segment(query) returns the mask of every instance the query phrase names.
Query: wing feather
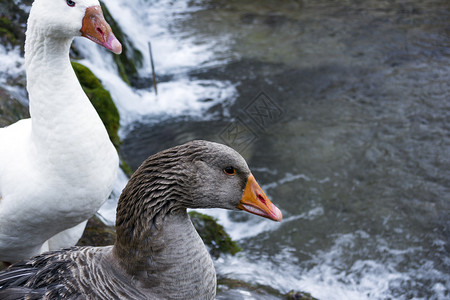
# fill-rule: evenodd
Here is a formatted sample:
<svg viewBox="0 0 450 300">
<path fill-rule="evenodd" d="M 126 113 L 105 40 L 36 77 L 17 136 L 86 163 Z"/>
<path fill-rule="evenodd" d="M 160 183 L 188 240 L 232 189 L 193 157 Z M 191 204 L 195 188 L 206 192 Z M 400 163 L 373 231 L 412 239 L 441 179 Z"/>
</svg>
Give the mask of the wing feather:
<svg viewBox="0 0 450 300">
<path fill-rule="evenodd" d="M 80 294 L 74 289 L 74 285 L 70 283 L 72 271 L 76 266 L 74 261 L 70 259 L 70 253 L 77 250 L 77 246 L 69 249 L 48 252 L 34 257 L 28 261 L 14 264 L 7 269 L 0 272 L 0 299 L 10 300 L 21 299 L 76 299 Z"/>
</svg>

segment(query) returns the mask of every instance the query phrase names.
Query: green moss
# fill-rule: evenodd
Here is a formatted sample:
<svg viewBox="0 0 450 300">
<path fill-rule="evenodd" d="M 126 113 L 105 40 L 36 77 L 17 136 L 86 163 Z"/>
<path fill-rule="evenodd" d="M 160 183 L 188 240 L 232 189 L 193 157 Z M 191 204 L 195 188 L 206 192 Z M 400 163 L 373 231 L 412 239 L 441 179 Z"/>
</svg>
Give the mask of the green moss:
<svg viewBox="0 0 450 300">
<path fill-rule="evenodd" d="M 6 27 L 11 28 L 11 21 L 6 17 L 2 16 L 1 18 L 0 16 L 0 27 Z"/>
<path fill-rule="evenodd" d="M 108 91 L 104 89 L 99 79 L 86 67 L 76 62 L 72 62 L 72 65 L 80 83 L 82 85 L 83 89 L 98 113 L 103 122 L 111 140 L 117 149 L 120 142 L 118 135 L 118 130 L 120 126 L 120 118 L 119 113 Z"/>
<path fill-rule="evenodd" d="M 130 85 L 132 84 L 130 78 L 136 78 L 138 75 L 138 68 L 142 66 L 143 62 L 143 56 L 141 52 L 137 49 L 133 47 L 133 45 L 126 35 L 123 32 L 120 27 L 111 15 L 106 6 L 105 6 L 102 1 L 100 2 L 102 9 L 103 13 L 107 21 L 110 25 L 115 35 L 122 45 L 122 55 L 113 55 L 114 60 L 118 67 L 119 74 L 124 81 Z"/>
<path fill-rule="evenodd" d="M 79 81 L 83 88 L 90 89 L 95 89 L 101 87 L 101 83 L 100 81 L 88 68 L 81 64 L 76 62 L 72 62 L 72 66 L 74 69 Z"/>
<path fill-rule="evenodd" d="M 193 211 L 188 213 L 197 231 L 201 237 L 205 244 L 210 249 L 210 253 L 213 257 L 217 258 L 223 253 L 228 253 L 233 255 L 242 250 L 233 239 L 226 233 L 225 229 L 219 224 L 218 224 L 216 219 L 212 217 Z"/>
<path fill-rule="evenodd" d="M 7 41 L 11 44 L 13 44 L 13 45 L 17 43 L 17 41 L 15 37 L 11 32 L 4 28 L 0 28 L 0 37 L 1 39 L 5 39 Z"/>
<path fill-rule="evenodd" d="M 17 31 L 11 21 L 6 17 L 0 17 L 0 41 L 1 41 L 6 44 L 15 45 L 19 45 L 20 43 L 19 37 Z"/>
</svg>

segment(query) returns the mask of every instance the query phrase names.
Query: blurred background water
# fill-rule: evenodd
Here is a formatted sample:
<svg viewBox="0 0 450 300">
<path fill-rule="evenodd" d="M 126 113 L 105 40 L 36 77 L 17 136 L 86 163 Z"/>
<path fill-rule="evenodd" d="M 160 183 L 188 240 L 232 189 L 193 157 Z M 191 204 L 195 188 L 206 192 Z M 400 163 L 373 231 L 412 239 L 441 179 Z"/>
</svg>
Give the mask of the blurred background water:
<svg viewBox="0 0 450 300">
<path fill-rule="evenodd" d="M 149 155 L 168 147 L 193 139 L 205 139 L 230 144 L 243 154 L 258 181 L 271 199 L 283 211 L 284 221 L 279 224 L 243 213 L 209 210 L 204 212 L 216 216 L 244 249 L 235 257 L 222 257 L 215 262 L 219 278 L 241 279 L 256 285 L 268 285 L 284 293 L 292 289 L 306 291 L 320 299 L 449 299 L 450 292 L 450 3 L 446 1 L 393 0 L 389 1 L 275 0 L 256 1 L 212 0 L 171 1 L 153 0 L 109 0 L 105 4 L 131 41 L 144 55 L 144 64 L 140 69 L 141 85 L 133 87 L 126 85 L 117 74 L 111 56 L 89 41 L 81 39 L 74 41 L 86 59 L 81 62 L 92 69 L 111 92 L 121 115 L 122 155 L 134 170 Z M 21 56 L 0 47 L 1 72 L 23 72 Z M 276 296 L 260 295 L 241 289 L 223 289 L 218 294 L 218 299 L 274 299 Z M 158 83 L 158 96 L 153 91 L 147 42 L 152 44 Z M 113 199 L 101 210 L 108 220 L 113 220 L 115 203 Z M 118 191 L 126 181 L 122 174 L 117 185 Z"/>
</svg>

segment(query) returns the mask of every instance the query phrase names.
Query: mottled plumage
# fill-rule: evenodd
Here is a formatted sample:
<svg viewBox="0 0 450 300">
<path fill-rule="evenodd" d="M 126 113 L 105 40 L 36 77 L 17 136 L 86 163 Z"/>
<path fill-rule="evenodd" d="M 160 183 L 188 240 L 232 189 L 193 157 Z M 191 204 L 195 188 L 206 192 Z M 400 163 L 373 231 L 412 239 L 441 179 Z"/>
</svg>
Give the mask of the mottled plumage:
<svg viewBox="0 0 450 300">
<path fill-rule="evenodd" d="M 267 198 L 254 180 L 244 159 L 235 151 L 224 145 L 203 141 L 194 141 L 189 143 L 166 150 L 148 158 L 133 175 L 123 191 L 118 203 L 116 224 L 117 240 L 113 247 L 79 247 L 41 254 L 26 262 L 13 265 L 5 271 L 0 272 L 0 299 L 66 299 L 214 299 L 216 286 L 215 270 L 211 259 L 203 243 L 189 219 L 186 208 L 210 208 L 214 207 L 234 210 L 254 205 L 252 212 L 277 221 L 281 221 L 281 213 Z"/>
</svg>

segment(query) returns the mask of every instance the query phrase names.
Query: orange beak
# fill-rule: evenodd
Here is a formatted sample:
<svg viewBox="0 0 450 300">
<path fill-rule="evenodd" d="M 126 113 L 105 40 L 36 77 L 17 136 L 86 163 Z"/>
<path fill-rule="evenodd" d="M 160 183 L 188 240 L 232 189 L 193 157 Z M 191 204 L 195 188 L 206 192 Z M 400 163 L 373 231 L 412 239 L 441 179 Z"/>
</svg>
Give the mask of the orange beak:
<svg viewBox="0 0 450 300">
<path fill-rule="evenodd" d="M 122 46 L 121 44 L 114 35 L 109 24 L 105 20 L 100 6 L 96 5 L 87 8 L 84 17 L 82 21 L 82 27 L 80 31 L 84 37 L 85 37 L 106 48 L 116 54 L 120 54 L 122 51 Z"/>
<path fill-rule="evenodd" d="M 243 195 L 240 202 L 237 207 L 242 210 L 276 221 L 282 221 L 282 214 L 280 210 L 270 201 L 256 181 L 253 175 L 250 175 L 247 182 Z"/>
</svg>

